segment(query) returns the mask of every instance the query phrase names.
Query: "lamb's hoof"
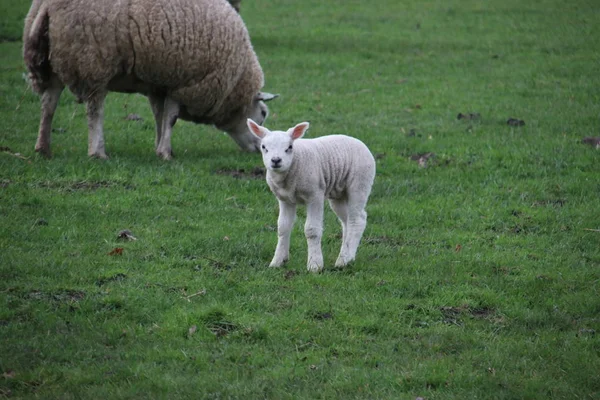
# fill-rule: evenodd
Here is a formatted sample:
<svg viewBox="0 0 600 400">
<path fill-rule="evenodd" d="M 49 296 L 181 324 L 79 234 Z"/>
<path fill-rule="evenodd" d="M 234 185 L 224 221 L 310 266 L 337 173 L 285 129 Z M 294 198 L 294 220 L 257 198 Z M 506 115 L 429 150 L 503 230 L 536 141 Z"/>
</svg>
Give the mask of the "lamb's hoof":
<svg viewBox="0 0 600 400">
<path fill-rule="evenodd" d="M 36 146 L 35 148 L 35 152 L 36 152 L 45 158 L 51 158 L 52 156 L 50 148 L 47 146 Z"/>
<path fill-rule="evenodd" d="M 313 262 L 309 262 L 307 265 L 307 269 L 309 272 L 318 273 L 322 271 L 323 270 L 323 266 L 322 262 L 321 264 Z"/>
<path fill-rule="evenodd" d="M 336 261 L 335 263 L 335 267 L 337 268 L 341 268 L 345 267 L 353 261 L 355 260 L 353 259 L 348 259 L 345 257 L 339 256 Z"/>
<path fill-rule="evenodd" d="M 108 159 L 108 157 L 104 151 L 100 151 L 102 152 L 88 152 L 88 156 L 92 158 L 101 159 L 106 160 L 104 159 Z"/>
<path fill-rule="evenodd" d="M 283 266 L 287 261 L 287 259 L 283 259 L 285 260 L 274 260 L 270 263 L 269 267 L 272 268 L 278 268 Z"/>
</svg>

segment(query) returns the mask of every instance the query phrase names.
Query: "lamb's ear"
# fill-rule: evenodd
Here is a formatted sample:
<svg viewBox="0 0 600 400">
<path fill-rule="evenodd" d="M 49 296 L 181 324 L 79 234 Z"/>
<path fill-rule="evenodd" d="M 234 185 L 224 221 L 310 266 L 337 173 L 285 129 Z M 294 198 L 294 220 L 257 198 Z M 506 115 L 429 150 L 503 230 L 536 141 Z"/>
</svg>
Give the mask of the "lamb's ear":
<svg viewBox="0 0 600 400">
<path fill-rule="evenodd" d="M 248 118 L 247 121 L 247 125 L 249 129 L 254 135 L 260 139 L 264 138 L 267 132 L 266 128 L 262 127 L 252 120 L 252 119 Z"/>
<path fill-rule="evenodd" d="M 279 97 L 279 95 L 277 94 L 273 94 L 265 92 L 259 92 L 255 97 L 256 100 L 261 100 L 265 102 L 269 101 L 275 98 Z"/>
<path fill-rule="evenodd" d="M 309 123 L 307 122 L 303 122 L 299 124 L 287 131 L 292 139 L 293 140 L 295 140 L 301 138 L 309 127 Z"/>
</svg>

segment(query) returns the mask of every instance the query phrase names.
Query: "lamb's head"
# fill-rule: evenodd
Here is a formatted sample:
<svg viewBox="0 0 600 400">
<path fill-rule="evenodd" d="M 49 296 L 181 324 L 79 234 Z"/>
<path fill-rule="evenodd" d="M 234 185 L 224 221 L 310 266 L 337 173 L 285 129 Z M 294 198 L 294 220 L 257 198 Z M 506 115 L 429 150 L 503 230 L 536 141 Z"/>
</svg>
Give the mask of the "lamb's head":
<svg viewBox="0 0 600 400">
<path fill-rule="evenodd" d="M 260 147 L 264 164 L 267 169 L 276 173 L 285 173 L 291 167 L 293 158 L 293 142 L 303 136 L 309 126 L 309 122 L 303 122 L 285 131 L 271 131 L 266 128 L 259 125 L 251 119 L 247 119 L 247 123 L 248 127 L 252 133 L 260 142 Z"/>
<path fill-rule="evenodd" d="M 263 124 L 269 114 L 267 105 L 264 103 L 275 98 L 279 95 L 262 92 L 260 92 L 253 98 L 251 106 L 246 111 L 245 115 L 241 115 L 238 122 L 235 124 L 231 130 L 227 130 L 229 134 L 242 150 L 249 151 L 260 151 L 260 139 L 250 132 L 248 130 L 247 119 L 251 119 L 261 125 Z"/>
</svg>

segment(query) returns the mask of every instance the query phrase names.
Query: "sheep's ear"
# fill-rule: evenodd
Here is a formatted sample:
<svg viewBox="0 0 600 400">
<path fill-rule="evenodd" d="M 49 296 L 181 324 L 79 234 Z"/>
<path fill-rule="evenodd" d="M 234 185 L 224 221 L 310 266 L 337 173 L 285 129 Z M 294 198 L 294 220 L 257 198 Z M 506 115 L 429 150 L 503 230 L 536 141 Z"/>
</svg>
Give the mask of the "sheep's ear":
<svg viewBox="0 0 600 400">
<path fill-rule="evenodd" d="M 279 97 L 279 95 L 277 94 L 273 94 L 265 92 L 259 92 L 255 97 L 256 100 L 261 100 L 265 102 L 269 101 L 275 98 Z"/>
<path fill-rule="evenodd" d="M 309 127 L 309 123 L 307 122 L 303 122 L 299 124 L 289 130 L 288 132 L 293 141 L 294 140 L 301 138 Z"/>
<path fill-rule="evenodd" d="M 247 125 L 250 131 L 256 136 L 260 139 L 264 138 L 267 132 L 266 128 L 262 127 L 252 120 L 252 119 L 248 118 L 247 121 Z"/>
</svg>

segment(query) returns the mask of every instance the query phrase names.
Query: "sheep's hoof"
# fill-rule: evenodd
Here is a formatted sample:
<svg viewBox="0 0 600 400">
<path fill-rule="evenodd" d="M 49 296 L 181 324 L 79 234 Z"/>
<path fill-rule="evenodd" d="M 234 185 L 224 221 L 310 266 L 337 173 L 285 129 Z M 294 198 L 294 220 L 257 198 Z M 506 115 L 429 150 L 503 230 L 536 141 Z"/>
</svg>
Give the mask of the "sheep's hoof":
<svg viewBox="0 0 600 400">
<path fill-rule="evenodd" d="M 174 156 L 172 150 L 164 151 L 158 151 L 157 149 L 157 153 L 158 157 L 166 161 L 167 161 L 171 160 Z"/>
<path fill-rule="evenodd" d="M 50 146 L 36 146 L 35 148 L 35 152 L 36 152 L 45 158 L 49 158 L 48 159 L 52 157 L 51 151 L 49 147 Z"/>
</svg>

